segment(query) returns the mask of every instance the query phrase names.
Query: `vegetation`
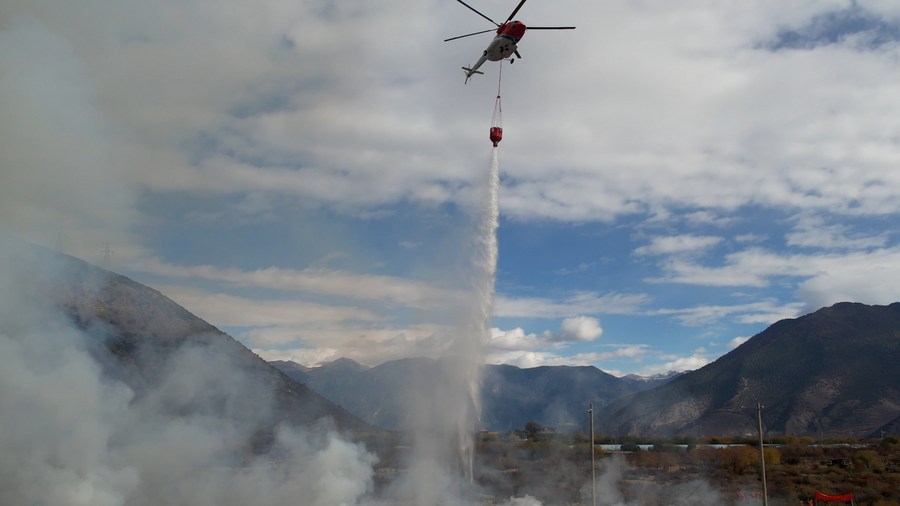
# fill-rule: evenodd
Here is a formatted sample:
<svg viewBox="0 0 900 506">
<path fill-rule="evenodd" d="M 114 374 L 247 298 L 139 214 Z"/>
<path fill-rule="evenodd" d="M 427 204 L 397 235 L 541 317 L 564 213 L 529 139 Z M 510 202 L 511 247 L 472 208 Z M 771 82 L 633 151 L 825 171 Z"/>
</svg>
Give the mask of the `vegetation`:
<svg viewBox="0 0 900 506">
<path fill-rule="evenodd" d="M 595 449 L 599 473 L 604 472 L 616 458 L 628 463 L 616 481 L 622 502 L 634 501 L 643 505 L 672 504 L 672 489 L 684 494 L 704 483 L 708 484 L 708 489 L 718 491 L 728 504 L 740 497 L 758 497 L 761 490 L 759 441 L 727 438 L 684 438 L 666 439 L 632 438 L 627 442 L 619 442 L 623 450 L 607 452 L 600 450 L 599 444 L 609 444 L 610 438 L 597 437 Z M 817 491 L 829 494 L 853 493 L 855 505 L 887 506 L 900 504 L 900 439 L 891 436 L 880 440 L 854 441 L 817 441 L 807 438 L 784 437 L 772 442 L 767 441 L 764 449 L 769 505 L 796 505 L 812 498 Z M 585 435 L 565 435 L 523 431 L 519 433 L 480 438 L 478 447 L 477 478 L 484 487 L 507 497 L 528 494 L 546 501 L 579 504 L 584 500 L 584 487 L 590 476 L 590 441 Z M 640 451 L 639 445 L 652 445 L 648 451 Z"/>
</svg>

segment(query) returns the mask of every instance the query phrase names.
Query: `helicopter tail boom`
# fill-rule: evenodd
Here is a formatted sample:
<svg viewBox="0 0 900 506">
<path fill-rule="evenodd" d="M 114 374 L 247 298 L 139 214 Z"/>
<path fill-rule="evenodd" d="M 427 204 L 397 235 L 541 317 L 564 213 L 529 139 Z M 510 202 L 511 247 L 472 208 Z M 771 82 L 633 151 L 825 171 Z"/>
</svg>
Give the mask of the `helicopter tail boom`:
<svg viewBox="0 0 900 506">
<path fill-rule="evenodd" d="M 483 72 L 476 69 L 477 68 L 462 67 L 466 75 L 466 82 L 475 74 L 484 74 Z"/>
</svg>

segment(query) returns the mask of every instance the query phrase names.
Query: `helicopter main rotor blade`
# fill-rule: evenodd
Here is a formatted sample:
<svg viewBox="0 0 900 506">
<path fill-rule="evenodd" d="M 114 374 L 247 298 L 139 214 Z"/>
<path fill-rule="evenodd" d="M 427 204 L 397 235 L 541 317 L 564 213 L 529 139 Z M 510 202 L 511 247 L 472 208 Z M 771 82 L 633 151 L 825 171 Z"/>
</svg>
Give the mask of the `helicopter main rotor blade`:
<svg viewBox="0 0 900 506">
<path fill-rule="evenodd" d="M 446 39 L 444 39 L 445 42 L 471 36 L 495 31 L 494 29 L 487 29 L 489 30 L 485 30 L 464 35 L 454 37 Z"/>
<path fill-rule="evenodd" d="M 557 30 L 570 29 L 574 29 L 577 28 L 573 26 L 563 27 L 555 27 L 533 26 L 527 26 L 527 30 Z"/>
<path fill-rule="evenodd" d="M 500 25 L 493 20 L 461 0 L 456 0 L 477 14 L 486 19 L 496 26 Z"/>
<path fill-rule="evenodd" d="M 509 16 L 506 21 L 509 22 L 516 14 L 525 2 L 527 0 L 521 0 L 519 3 Z"/>
</svg>

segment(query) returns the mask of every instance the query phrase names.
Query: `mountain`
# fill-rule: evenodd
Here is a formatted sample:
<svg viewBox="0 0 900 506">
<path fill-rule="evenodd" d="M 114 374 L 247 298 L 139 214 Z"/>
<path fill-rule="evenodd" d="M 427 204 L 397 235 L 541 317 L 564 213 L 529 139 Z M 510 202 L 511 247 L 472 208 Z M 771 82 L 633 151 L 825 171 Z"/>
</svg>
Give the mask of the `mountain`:
<svg viewBox="0 0 900 506">
<path fill-rule="evenodd" d="M 444 376 L 443 363 L 427 358 L 394 360 L 373 368 L 368 368 L 350 359 L 343 358 L 308 370 L 306 384 L 315 391 L 369 423 L 388 430 L 401 430 L 411 427 L 416 413 L 417 392 L 439 392 L 438 387 Z M 284 365 L 277 365 L 284 370 Z"/>
<path fill-rule="evenodd" d="M 578 428 L 585 423 L 587 406 L 592 403 L 597 407 L 606 405 L 613 399 L 659 385 L 663 380 L 638 380 L 617 378 L 594 367 L 551 366 L 523 369 L 508 365 L 488 365 L 484 368 L 481 388 L 482 424 L 485 429 L 501 431 L 510 428 L 521 428 L 530 421 L 563 429 Z M 276 367 L 369 423 L 391 430 L 399 430 L 406 426 L 413 411 L 411 401 L 417 391 L 436 391 L 446 365 L 442 361 L 425 358 L 409 358 L 387 362 L 370 369 L 346 358 L 301 372 L 293 362 L 272 362 Z"/>
<path fill-rule="evenodd" d="M 176 418 L 195 415 L 229 419 L 255 428 L 257 437 L 266 439 L 280 422 L 304 427 L 324 418 L 330 418 L 338 429 L 347 432 L 377 430 L 370 426 L 270 365 L 229 336 L 191 313 L 154 289 L 72 257 L 31 246 L 18 245 L 0 255 L 0 260 L 15 263 L 23 305 L 45 314 L 44 320 L 58 314 L 86 338 L 85 347 L 100 369 L 106 381 L 123 382 L 133 393 L 132 405 L 153 406 L 155 410 Z"/>
<path fill-rule="evenodd" d="M 524 369 L 508 365 L 490 365 L 485 367 L 482 386 L 483 420 L 485 426 L 494 429 L 522 428 L 529 420 L 560 429 L 579 429 L 585 425 L 587 409 L 591 403 L 596 409 L 619 397 L 652 387 L 652 383 L 634 383 L 615 377 L 592 366 L 547 366 Z"/>
<path fill-rule="evenodd" d="M 665 434 L 741 435 L 757 433 L 757 400 L 763 405 L 762 417 L 764 429 L 767 433 L 827 437 L 864 437 L 889 424 L 896 424 L 900 411 L 900 303 L 883 306 L 872 306 L 856 303 L 839 303 L 798 318 L 779 321 L 711 364 L 683 375 L 655 389 L 617 400 L 599 413 L 596 419 L 601 432 L 612 434 Z"/>
<path fill-rule="evenodd" d="M 268 363 L 278 369 L 293 380 L 299 383 L 305 383 L 309 380 L 308 371 L 311 369 L 291 361 L 282 361 L 276 360 Z"/>
</svg>

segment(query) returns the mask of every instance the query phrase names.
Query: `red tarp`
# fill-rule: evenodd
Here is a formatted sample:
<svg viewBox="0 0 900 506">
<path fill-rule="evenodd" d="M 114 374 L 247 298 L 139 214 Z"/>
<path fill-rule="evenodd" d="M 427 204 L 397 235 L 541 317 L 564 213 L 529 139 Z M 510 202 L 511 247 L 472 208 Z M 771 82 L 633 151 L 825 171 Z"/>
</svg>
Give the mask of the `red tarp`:
<svg viewBox="0 0 900 506">
<path fill-rule="evenodd" d="M 825 501 L 852 501 L 852 494 L 850 493 L 845 494 L 841 495 L 827 495 L 817 491 L 815 494 L 815 499 Z"/>
</svg>

